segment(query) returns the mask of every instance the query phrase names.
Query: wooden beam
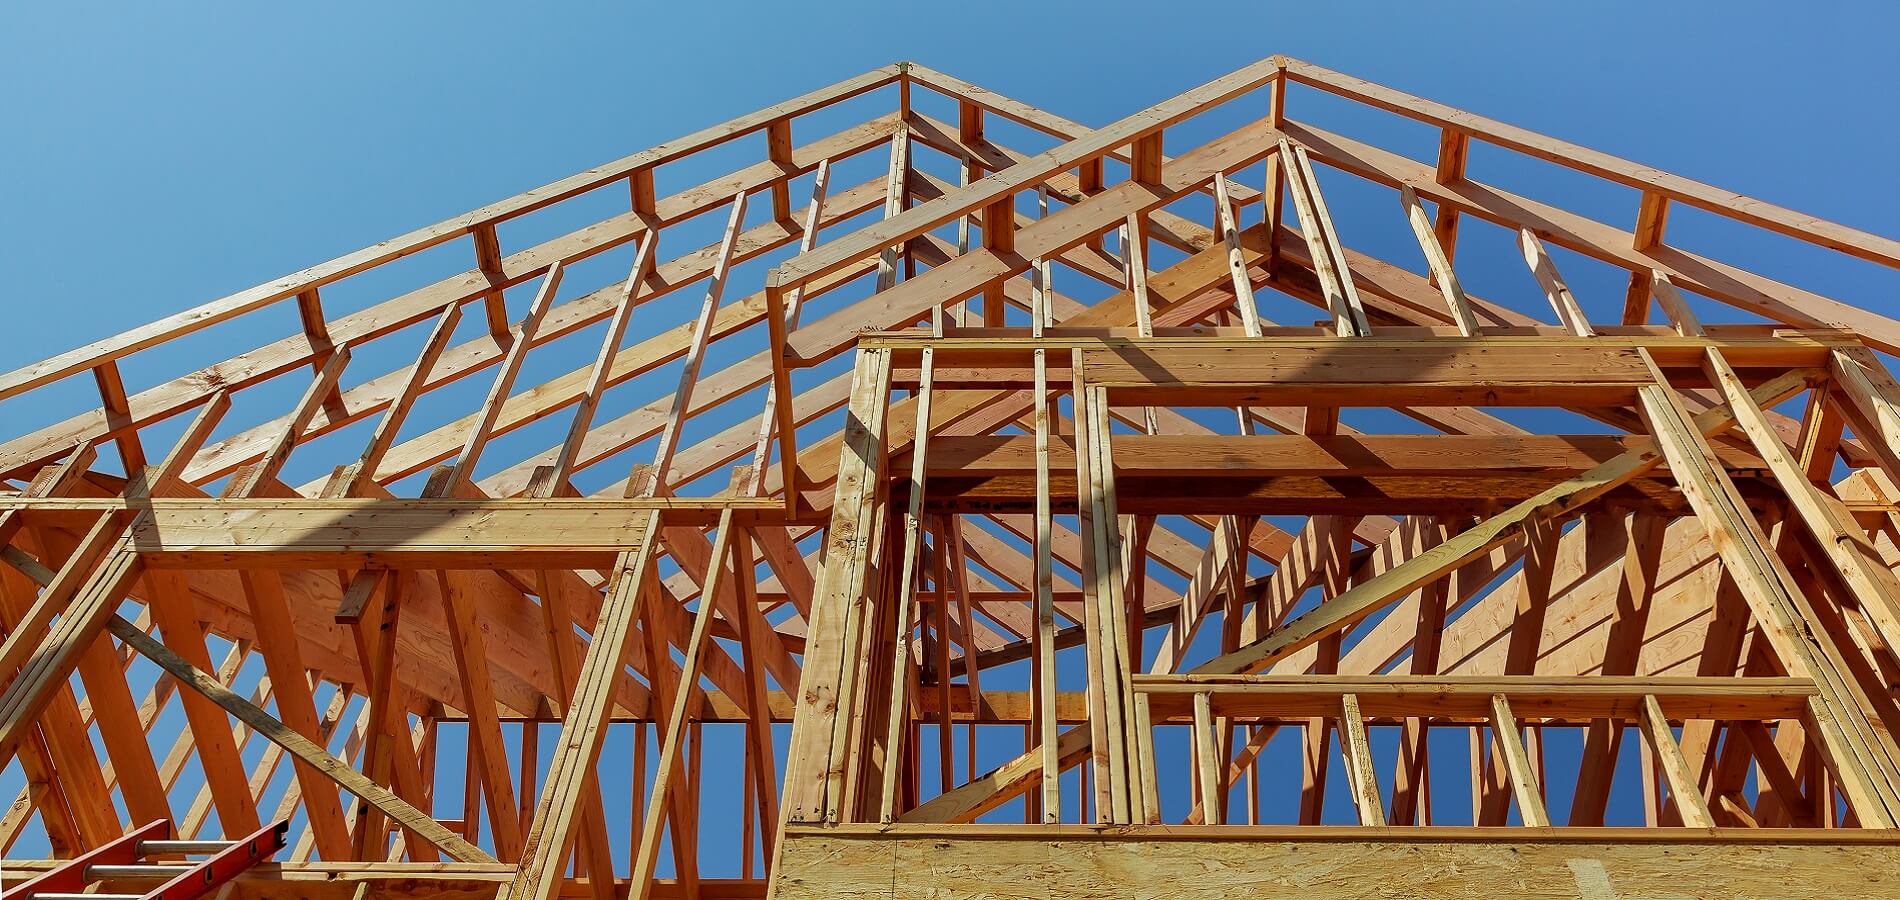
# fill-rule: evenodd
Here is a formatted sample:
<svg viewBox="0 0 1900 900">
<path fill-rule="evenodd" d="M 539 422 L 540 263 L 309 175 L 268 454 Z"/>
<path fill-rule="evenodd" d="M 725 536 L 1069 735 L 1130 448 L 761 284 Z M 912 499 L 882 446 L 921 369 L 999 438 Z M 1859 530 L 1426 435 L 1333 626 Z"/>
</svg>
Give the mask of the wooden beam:
<svg viewBox="0 0 1900 900">
<path fill-rule="evenodd" d="M 4 671 L 17 672 L 0 695 L 0 760 L 10 760 L 36 723 L 36 716 L 75 669 L 81 655 L 99 634 L 124 597 L 125 590 L 142 571 L 138 553 L 121 538 L 101 539 L 90 536 L 81 543 L 29 613 L 52 605 L 48 601 L 62 584 L 73 585 L 58 620 L 39 626 L 36 632 L 23 622 L 8 638 L 9 649 L 20 638 L 22 647 L 33 652 L 15 663 L 10 653 Z M 92 534 L 117 533 L 120 516 L 103 516 Z M 88 545 L 102 549 L 88 551 Z"/>
<path fill-rule="evenodd" d="M 1196 673 L 1219 674 L 1252 671 L 1331 634 L 1512 538 L 1533 517 L 1555 518 L 1572 512 L 1615 487 L 1662 463 L 1662 455 L 1654 450 L 1632 451 L 1551 488 L 1402 563 L 1352 587 L 1322 607 L 1296 618 L 1251 644 L 1197 666 Z M 1733 427 L 1734 419 L 1726 407 L 1716 407 L 1695 418 L 1697 433 L 1719 433 Z M 1794 377 L 1759 386 L 1753 395 L 1771 405 L 1800 388 L 1804 381 Z"/>
<path fill-rule="evenodd" d="M 454 858 L 462 862 L 493 863 L 496 859 L 447 830 L 432 818 L 365 777 L 324 749 L 225 687 L 218 680 L 200 670 L 123 618 L 113 615 L 107 627 L 112 634 L 194 690 L 304 762 L 325 773 L 334 783 L 381 809 L 386 815 L 426 838 Z"/>
<path fill-rule="evenodd" d="M 1036 826 L 905 826 L 895 829 L 863 825 L 794 831 L 775 879 L 776 898 L 803 900 L 874 891 L 901 900 L 918 900 L 943 893 L 945 871 L 955 871 L 960 883 L 999 885 L 1055 900 L 1140 897 L 1160 888 L 1183 900 L 1204 900 L 1232 896 L 1234 884 L 1208 872 L 1239 872 L 1244 880 L 1275 871 L 1302 883 L 1301 896 L 1315 900 L 1362 898 L 1368 885 L 1379 884 L 1399 895 L 1434 900 L 1473 897 L 1473 879 L 1536 897 L 1649 897 L 1683 893 L 1685 881 L 1722 881 L 1724 890 L 1755 896 L 1786 895 L 1791 884 L 1824 896 L 1874 896 L 1887 889 L 1886 871 L 1900 863 L 1900 850 L 1889 841 L 1843 829 L 1718 830 L 1712 835 L 1673 829 L 1567 829 L 1554 833 L 1515 828 L 1327 829 L 1326 838 L 1299 826 L 1160 826 L 1105 829 L 1066 829 L 1058 835 Z"/>
<path fill-rule="evenodd" d="M 897 821 L 906 823 L 967 823 L 1017 797 L 1038 784 L 1043 772 L 1042 753 L 1038 748 L 952 790 L 944 793 L 904 813 Z M 1086 759 L 1090 752 L 1089 729 L 1084 725 L 1063 730 L 1058 737 L 1057 752 L 1059 770 L 1065 770 Z"/>
<path fill-rule="evenodd" d="M 479 773 L 483 798 L 494 835 L 495 848 L 502 859 L 512 862 L 522 859 L 523 824 L 519 819 L 507 752 L 496 711 L 497 707 L 491 679 L 488 639 L 477 612 L 475 575 L 465 570 L 438 570 L 438 583 L 446 613 L 445 623 L 463 699 L 469 716 L 468 743 L 472 750 L 469 768 Z"/>
<path fill-rule="evenodd" d="M 547 900 L 559 891 L 581 809 L 581 792 L 590 785 L 611 711 L 614 685 L 621 676 L 633 640 L 647 574 L 658 538 L 659 514 L 648 513 L 643 531 L 647 538 L 621 554 L 614 567 L 612 579 L 569 705 L 543 788 L 523 844 L 522 863 L 501 896 L 515 900 Z M 690 677 L 681 681 L 682 693 L 695 682 Z M 702 610 L 711 604 L 702 600 Z"/>
<path fill-rule="evenodd" d="M 781 823 L 837 821 L 839 798 L 834 780 L 827 772 L 845 672 L 857 662 L 849 657 L 844 640 L 855 606 L 868 588 L 870 569 L 869 551 L 882 525 L 882 505 L 877 499 L 884 482 L 885 450 L 884 440 L 890 372 L 889 351 L 872 350 L 858 353 L 831 522 L 826 534 L 828 561 L 816 586 L 799 691 L 798 718 L 807 725 L 795 732 L 786 766 Z"/>
<path fill-rule="evenodd" d="M 697 385 L 716 316 L 731 267 L 737 238 L 743 226 L 747 195 L 742 191 L 732 198 L 728 220 L 719 247 L 713 272 L 692 329 L 692 337 L 676 390 L 671 399 L 665 423 L 661 430 L 647 484 L 634 486 L 633 496 L 657 496 L 667 482 L 667 474 L 677 448 L 686 413 Z"/>
<path fill-rule="evenodd" d="M 1412 188 L 1407 184 L 1401 188 L 1401 201 L 1408 221 L 1426 259 L 1431 280 L 1439 287 L 1448 309 L 1463 336 L 1470 337 L 1478 334 L 1481 327 L 1473 315 L 1468 301 L 1453 269 L 1449 252 L 1441 243 Z"/>
<path fill-rule="evenodd" d="M 1490 701 L 1492 711 L 1491 722 L 1493 742 L 1500 748 L 1505 770 L 1523 823 L 1527 827 L 1550 827 L 1551 822 L 1544 805 L 1542 790 L 1521 738 L 1520 726 L 1506 697 L 1501 694 L 1493 694 Z"/>
<path fill-rule="evenodd" d="M 1675 806 L 1685 826 L 1701 828 L 1715 827 L 1715 822 L 1678 743 L 1675 734 L 1655 697 L 1645 695 L 1640 723 L 1641 734 L 1657 759 L 1657 765 L 1669 787 Z"/>
<path fill-rule="evenodd" d="M 1349 693 L 1342 696 L 1341 733 L 1354 804 L 1362 826 L 1382 826 L 1387 824 L 1362 712 L 1356 695 Z"/>
<path fill-rule="evenodd" d="M 1821 743 L 1844 793 L 1867 827 L 1895 827 L 1894 811 L 1900 809 L 1892 772 L 1895 766 L 1891 739 L 1868 723 L 1869 700 L 1853 680 L 1840 674 L 1839 652 L 1819 629 L 1805 597 L 1792 587 L 1792 577 L 1776 555 L 1768 550 L 1760 525 L 1742 504 L 1730 479 L 1708 462 L 1711 452 L 1700 431 L 1689 424 L 1675 392 L 1663 382 L 1659 372 L 1657 386 L 1642 391 L 1642 413 L 1729 572 L 1760 623 L 1763 633 L 1790 674 L 1815 678 L 1823 693 L 1813 702 L 1822 726 Z"/>
</svg>

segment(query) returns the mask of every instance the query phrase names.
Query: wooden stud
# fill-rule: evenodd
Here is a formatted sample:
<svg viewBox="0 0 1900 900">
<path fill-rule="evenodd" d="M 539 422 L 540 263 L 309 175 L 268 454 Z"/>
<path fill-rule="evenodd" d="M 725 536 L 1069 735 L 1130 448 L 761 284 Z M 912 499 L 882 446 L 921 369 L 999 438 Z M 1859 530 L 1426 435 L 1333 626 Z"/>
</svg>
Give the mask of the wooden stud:
<svg viewBox="0 0 1900 900">
<path fill-rule="evenodd" d="M 234 693 L 116 614 L 108 626 L 114 635 L 190 687 L 303 761 L 325 773 L 338 785 L 382 809 L 384 813 L 429 840 L 456 859 L 466 862 L 495 862 L 494 858 L 453 834 L 425 814 L 354 771 L 352 767 Z"/>
<path fill-rule="evenodd" d="M 1505 771 L 1523 823 L 1527 827 L 1550 827 L 1551 822 L 1545 808 L 1540 785 L 1521 738 L 1520 726 L 1505 695 L 1495 694 L 1490 698 L 1492 738 L 1501 751 Z"/>
</svg>

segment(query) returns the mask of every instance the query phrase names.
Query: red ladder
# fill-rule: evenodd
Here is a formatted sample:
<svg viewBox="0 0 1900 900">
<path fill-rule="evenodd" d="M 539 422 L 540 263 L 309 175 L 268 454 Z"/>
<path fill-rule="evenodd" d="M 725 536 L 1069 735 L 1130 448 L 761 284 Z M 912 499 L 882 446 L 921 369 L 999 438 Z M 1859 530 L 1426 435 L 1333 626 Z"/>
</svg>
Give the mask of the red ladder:
<svg viewBox="0 0 1900 900">
<path fill-rule="evenodd" d="M 171 822 L 159 819 L 112 842 L 88 852 L 0 894 L 0 900 L 195 900 L 256 864 L 267 860 L 286 845 L 288 820 L 266 826 L 243 840 L 233 841 L 170 840 Z M 163 883 L 143 894 L 84 893 L 96 881 L 155 881 Z M 206 856 L 200 860 L 175 863 L 151 863 L 146 860 L 151 856 Z"/>
</svg>

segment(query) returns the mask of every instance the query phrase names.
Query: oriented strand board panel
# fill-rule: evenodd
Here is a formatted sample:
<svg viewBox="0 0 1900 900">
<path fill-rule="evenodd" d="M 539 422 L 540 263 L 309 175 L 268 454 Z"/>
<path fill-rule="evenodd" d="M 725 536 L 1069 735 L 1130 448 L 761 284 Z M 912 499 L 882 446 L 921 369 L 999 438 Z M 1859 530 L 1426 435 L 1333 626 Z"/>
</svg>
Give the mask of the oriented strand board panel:
<svg viewBox="0 0 1900 900">
<path fill-rule="evenodd" d="M 1563 838 L 1534 839 L 1519 829 L 1438 829 L 1430 835 L 1387 829 L 1340 829 L 1337 837 L 1296 836 L 1290 829 L 1230 827 L 1215 829 L 1170 827 L 1044 831 L 1039 839 L 1022 828 L 978 827 L 883 833 L 873 827 L 789 831 L 776 887 L 776 900 L 815 898 L 890 898 L 894 900 L 1009 897 L 1210 900 L 1238 897 L 1295 897 L 1313 900 L 1401 897 L 1488 900 L 1505 897 L 1562 900 L 1885 897 L 1900 895 L 1900 838 L 1875 841 L 1837 834 L 1827 841 L 1780 832 L 1683 831 L 1680 836 L 1651 834 L 1633 842 L 1628 830 L 1566 829 Z"/>
</svg>

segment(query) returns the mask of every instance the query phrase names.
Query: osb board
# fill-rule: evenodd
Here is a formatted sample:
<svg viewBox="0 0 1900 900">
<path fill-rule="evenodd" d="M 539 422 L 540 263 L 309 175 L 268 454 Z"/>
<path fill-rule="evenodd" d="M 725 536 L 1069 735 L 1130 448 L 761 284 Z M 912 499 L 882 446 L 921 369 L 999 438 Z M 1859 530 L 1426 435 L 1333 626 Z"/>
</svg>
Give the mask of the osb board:
<svg viewBox="0 0 1900 900">
<path fill-rule="evenodd" d="M 1566 840 L 1301 840 L 1249 837 L 1152 840 L 1143 836 L 1009 837 L 963 838 L 943 829 L 934 834 L 886 835 L 861 829 L 788 833 L 773 894 L 778 899 L 873 897 L 882 898 L 1162 898 L 1184 900 L 1242 897 L 1357 898 L 1527 898 L 1699 900 L 1706 898 L 1847 898 L 1900 896 L 1900 845 L 1854 841 L 1782 843 L 1696 838 L 1616 843 Z"/>
</svg>

